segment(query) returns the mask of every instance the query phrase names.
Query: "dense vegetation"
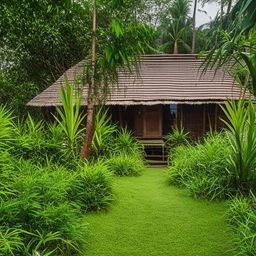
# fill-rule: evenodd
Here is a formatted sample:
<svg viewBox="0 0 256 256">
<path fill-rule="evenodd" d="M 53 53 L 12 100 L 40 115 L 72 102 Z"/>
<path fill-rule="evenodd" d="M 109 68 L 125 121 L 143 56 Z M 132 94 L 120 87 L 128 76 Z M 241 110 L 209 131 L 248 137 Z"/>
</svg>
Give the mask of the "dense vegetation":
<svg viewBox="0 0 256 256">
<path fill-rule="evenodd" d="M 83 214 L 92 211 L 98 211 L 107 207 L 113 199 L 112 188 L 112 174 L 123 175 L 134 175 L 133 171 L 139 171 L 143 166 L 140 150 L 136 143 L 128 145 L 125 139 L 118 139 L 124 137 L 129 142 L 135 142 L 131 135 L 125 131 L 113 135 L 112 145 L 123 153 L 117 154 L 112 163 L 99 159 L 89 163 L 81 162 L 74 153 L 75 149 L 69 145 L 67 136 L 60 125 L 34 121 L 30 115 L 26 120 L 18 122 L 13 119 L 12 115 L 6 108 L 0 107 L 0 181 L 0 194 L 1 198 L 0 205 L 0 254 L 4 256 L 15 255 L 77 255 L 83 250 L 86 243 L 87 227 L 83 219 Z M 126 155 L 132 151 L 135 162 Z M 74 138 L 78 141 L 74 144 L 79 148 L 79 134 Z M 113 162 L 119 158 L 118 164 Z M 98 136 L 102 136 L 98 130 Z"/>
<path fill-rule="evenodd" d="M 187 141 L 182 145 L 178 145 L 171 153 L 170 158 L 170 166 L 168 170 L 168 179 L 170 183 L 187 189 L 193 197 L 204 198 L 210 200 L 228 199 L 230 207 L 227 218 L 233 229 L 236 235 L 234 252 L 234 255 L 255 255 L 256 249 L 256 210 L 255 203 L 256 181 L 255 157 L 256 143 L 256 124 L 255 120 L 256 116 L 255 106 L 252 102 L 246 103 L 242 100 L 237 103 L 233 102 L 227 103 L 225 108 L 223 108 L 227 118 L 226 122 L 228 130 L 219 133 L 207 135 L 204 139 L 192 144 Z"/>
<path fill-rule="evenodd" d="M 80 161 L 79 156 L 84 130 L 82 126 L 85 116 L 81 109 L 81 99 L 68 83 L 61 91 L 62 107 L 56 110 L 55 122 L 35 121 L 33 113 L 29 115 L 25 106 L 28 100 L 44 89 L 68 68 L 82 59 L 93 54 L 90 46 L 92 36 L 97 36 L 91 31 L 92 1 L 71 1 L 3 0 L 0 4 L 0 102 L 11 108 L 17 118 L 5 107 L 0 106 L 0 254 L 4 256 L 11 255 L 23 256 L 76 255 L 83 251 L 88 231 L 82 220 L 84 213 L 105 209 L 113 199 L 111 176 L 139 175 L 143 168 L 143 147 L 127 129 L 118 129 L 117 125 L 112 123 L 105 107 L 99 108 L 95 117 L 95 130 L 92 140 L 92 152 L 90 161 Z M 195 17 L 190 16 L 191 0 L 160 1 L 156 0 L 125 1 L 121 0 L 98 0 L 97 60 L 93 74 L 92 67 L 88 64 L 89 78 L 103 84 L 105 91 L 116 78 L 118 68 L 130 63 L 131 58 L 143 53 L 187 53 L 196 52 L 207 53 L 204 69 L 219 68 L 229 61 L 235 61 L 232 71 L 242 87 L 249 89 L 252 94 L 256 96 L 256 43 L 255 14 L 256 2 L 252 0 L 220 0 L 220 13 L 211 22 L 195 29 Z M 229 102 L 223 109 L 227 119 L 226 123 L 227 129 L 220 133 L 211 133 L 199 141 L 193 142 L 189 140 L 189 135 L 182 130 L 176 130 L 166 137 L 167 145 L 171 150 L 168 172 L 168 181 L 172 184 L 187 189 L 193 196 L 210 200 L 228 199 L 230 207 L 226 216 L 236 235 L 234 255 L 254 256 L 256 252 L 256 209 L 255 205 L 256 171 L 256 113 L 254 103 L 241 100 L 237 103 Z M 196 38 L 195 50 L 191 43 Z M 204 0 L 195 2 L 205 3 L 210 1 Z"/>
</svg>

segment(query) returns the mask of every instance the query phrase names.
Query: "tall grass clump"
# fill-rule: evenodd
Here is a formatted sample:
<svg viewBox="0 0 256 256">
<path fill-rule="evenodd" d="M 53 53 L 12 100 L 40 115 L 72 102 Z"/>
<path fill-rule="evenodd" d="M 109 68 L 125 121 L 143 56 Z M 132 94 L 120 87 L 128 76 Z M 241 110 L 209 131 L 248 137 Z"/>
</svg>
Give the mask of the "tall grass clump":
<svg viewBox="0 0 256 256">
<path fill-rule="evenodd" d="M 235 238 L 234 242 L 235 246 L 232 255 L 237 256 L 252 256 L 256 255 L 256 197 L 252 193 L 247 197 L 236 197 L 229 202 L 229 210 L 227 216 L 229 222 L 235 234 Z"/>
<path fill-rule="evenodd" d="M 112 190 L 111 175 L 103 164 L 98 164 L 82 167 L 75 172 L 71 172 L 59 165 L 48 163 L 48 165 L 43 167 L 34 164 L 27 160 L 20 159 L 15 161 L 10 168 L 1 169 L 0 178 L 1 178 L 0 195 L 0 241 L 5 242 L 0 245 L 1 255 L 13 255 L 17 256 L 30 255 L 48 255 L 69 256 L 78 255 L 82 251 L 86 241 L 87 227 L 83 219 L 83 214 L 88 211 L 104 209 L 108 206 L 112 199 Z"/>
<path fill-rule="evenodd" d="M 170 134 L 168 134 L 164 137 L 165 141 L 165 145 L 168 150 L 171 151 L 176 147 L 181 145 L 185 145 L 189 143 L 190 139 L 189 136 L 189 132 L 185 132 L 183 128 L 180 129 L 176 127 L 177 128 L 174 128 Z"/>
<path fill-rule="evenodd" d="M 246 193 L 251 190 L 256 190 L 256 146 L 256 110 L 254 105 L 252 101 L 245 102 L 244 100 L 239 100 L 238 102 L 230 101 L 222 108 L 228 120 L 223 120 L 227 126 L 230 131 L 228 138 L 231 148 L 231 154 L 227 159 L 229 163 L 229 172 L 236 184 L 237 189 Z"/>
<path fill-rule="evenodd" d="M 117 127 L 116 125 L 111 123 L 111 117 L 108 113 L 108 110 L 106 110 L 102 107 L 101 106 L 97 112 L 95 119 L 95 130 L 92 142 L 92 151 L 95 157 L 97 158 L 111 154 L 111 152 L 113 149 L 114 134 L 117 132 Z"/>
<path fill-rule="evenodd" d="M 0 237 L 4 242 L 0 248 L 1 255 L 15 255 L 19 256 L 28 255 L 77 255 L 85 242 L 86 227 L 83 223 L 79 207 L 75 207 L 72 202 L 68 200 L 68 189 L 71 185 L 74 178 L 72 174 L 64 169 L 57 166 L 39 167 L 26 160 L 19 160 L 14 163 L 12 170 L 2 170 L 1 175 L 1 191 L 0 195 L 1 199 L 0 210 Z"/>
<path fill-rule="evenodd" d="M 230 182 L 229 175 L 227 171 L 229 167 L 229 163 L 227 160 L 231 151 L 226 134 L 223 133 L 206 136 L 203 141 L 193 145 L 182 145 L 175 148 L 171 155 L 171 164 L 168 170 L 168 179 L 170 183 L 187 189 L 195 197 L 207 198 L 211 200 L 225 198 L 231 193 Z"/>
<path fill-rule="evenodd" d="M 28 114 L 27 118 L 18 122 L 14 124 L 13 132 L 15 139 L 12 144 L 11 154 L 17 158 L 21 158 L 32 161 L 33 163 L 41 165 L 46 165 L 50 161 L 54 163 L 62 164 L 70 168 L 74 168 L 78 165 L 76 164 L 78 157 L 74 156 L 67 145 L 67 141 L 64 135 L 62 128 L 56 123 L 48 124 L 42 121 L 36 121 Z"/>
<path fill-rule="evenodd" d="M 101 161 L 94 163 L 87 163 L 82 167 L 80 171 L 75 174 L 75 178 L 70 188 L 69 195 L 70 200 L 77 203 L 82 211 L 83 212 L 94 211 L 98 211 L 103 209 L 107 207 L 111 203 L 113 199 L 112 192 L 112 176 L 105 163 Z"/>
<path fill-rule="evenodd" d="M 139 157 L 135 155 L 129 155 L 125 153 L 121 153 L 119 154 L 113 155 L 107 162 L 110 171 L 116 175 L 119 176 L 136 176 L 140 175 L 144 167 L 144 165 L 143 160 Z"/>
</svg>

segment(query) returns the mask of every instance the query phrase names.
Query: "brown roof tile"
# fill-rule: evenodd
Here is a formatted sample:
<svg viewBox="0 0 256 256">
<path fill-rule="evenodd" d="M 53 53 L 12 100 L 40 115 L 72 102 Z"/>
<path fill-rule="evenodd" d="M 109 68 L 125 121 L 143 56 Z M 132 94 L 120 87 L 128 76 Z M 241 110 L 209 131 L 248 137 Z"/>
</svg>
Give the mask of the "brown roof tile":
<svg viewBox="0 0 256 256">
<path fill-rule="evenodd" d="M 242 90 L 229 73 L 226 67 L 221 68 L 215 74 L 215 70 L 207 70 L 205 74 L 202 74 L 202 68 L 200 68 L 204 58 L 196 58 L 196 55 L 188 54 L 170 55 L 164 54 L 162 55 L 146 55 L 141 57 L 141 63 L 138 77 L 129 75 L 124 72 L 119 72 L 119 83 L 118 87 L 113 85 L 111 90 L 111 94 L 107 96 L 106 105 L 128 105 L 145 104 L 143 105 L 182 103 L 192 104 L 213 103 L 223 103 L 228 99 L 232 99 L 236 100 L 240 98 L 242 94 Z M 57 106 L 61 105 L 60 98 L 60 86 L 65 84 L 64 74 L 55 83 L 31 100 L 27 105 L 32 106 Z M 84 62 L 83 60 L 66 72 L 69 81 L 73 83 L 76 76 L 81 76 L 83 71 Z M 82 93 L 86 100 L 87 91 L 86 88 Z M 245 96 L 250 97 L 247 91 Z"/>
</svg>

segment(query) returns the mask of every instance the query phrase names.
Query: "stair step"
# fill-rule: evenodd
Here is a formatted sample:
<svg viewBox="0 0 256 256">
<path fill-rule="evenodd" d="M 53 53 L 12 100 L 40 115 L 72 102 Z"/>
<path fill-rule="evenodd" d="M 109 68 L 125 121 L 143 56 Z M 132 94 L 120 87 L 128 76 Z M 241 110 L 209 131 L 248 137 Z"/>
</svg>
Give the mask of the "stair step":
<svg viewBox="0 0 256 256">
<path fill-rule="evenodd" d="M 146 158 L 152 158 L 150 157 L 155 158 L 161 158 L 159 157 L 164 158 L 162 157 L 166 158 L 169 156 L 167 155 L 145 155 Z"/>
</svg>

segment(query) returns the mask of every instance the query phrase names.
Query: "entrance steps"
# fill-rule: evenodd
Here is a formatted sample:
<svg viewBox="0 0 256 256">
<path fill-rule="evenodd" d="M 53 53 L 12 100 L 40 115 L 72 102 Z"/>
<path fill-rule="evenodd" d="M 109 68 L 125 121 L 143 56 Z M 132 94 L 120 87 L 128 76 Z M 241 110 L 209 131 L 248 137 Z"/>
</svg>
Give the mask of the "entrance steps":
<svg viewBox="0 0 256 256">
<path fill-rule="evenodd" d="M 163 167 L 167 166 L 168 162 L 168 153 L 165 147 L 164 141 L 161 139 L 141 139 L 140 142 L 144 145 L 145 155 L 145 159 L 147 164 L 151 167 Z"/>
</svg>

